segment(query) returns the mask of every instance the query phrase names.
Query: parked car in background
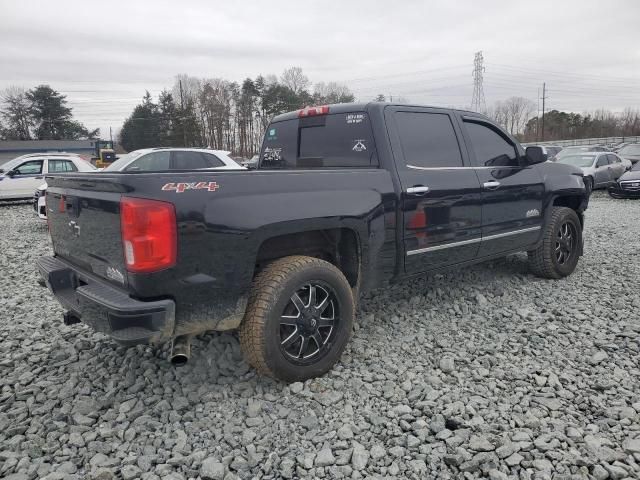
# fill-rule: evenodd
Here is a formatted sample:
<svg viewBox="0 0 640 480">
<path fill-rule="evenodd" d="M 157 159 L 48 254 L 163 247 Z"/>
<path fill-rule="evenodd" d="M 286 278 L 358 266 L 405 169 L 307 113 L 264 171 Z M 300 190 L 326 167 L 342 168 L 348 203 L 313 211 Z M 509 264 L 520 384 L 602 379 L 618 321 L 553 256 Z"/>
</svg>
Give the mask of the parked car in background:
<svg viewBox="0 0 640 480">
<path fill-rule="evenodd" d="M 635 164 L 640 160 L 640 144 L 627 144 L 618 150 L 617 153 L 620 156 L 630 161 Z"/>
<path fill-rule="evenodd" d="M 251 159 L 241 162 L 241 165 L 249 169 L 255 169 L 258 167 L 259 159 L 259 155 L 254 155 Z"/>
<path fill-rule="evenodd" d="M 574 155 L 589 152 L 606 152 L 609 150 L 605 147 L 594 145 L 585 145 L 581 146 L 576 146 L 564 147 L 561 152 L 556 155 L 556 160 L 565 156 L 570 155 Z"/>
<path fill-rule="evenodd" d="M 200 148 L 150 148 L 132 151 L 121 157 L 103 170 L 107 172 L 121 172 L 183 170 L 213 169 L 220 170 L 244 170 L 244 168 L 229 156 L 229 151 L 216 150 Z"/>
<path fill-rule="evenodd" d="M 640 198 L 640 162 L 636 162 L 633 166 L 631 170 L 625 173 L 612 185 L 608 189 L 609 195 L 614 198 Z"/>
<path fill-rule="evenodd" d="M 107 167 L 99 170 L 107 172 L 123 171 L 128 172 L 142 172 L 176 170 L 246 170 L 228 156 L 230 152 L 206 149 L 188 148 L 150 148 L 133 151 L 121 157 Z M 48 184 L 44 183 L 38 187 L 34 195 L 34 208 L 38 214 L 39 218 L 46 220 L 47 216 L 45 205 L 45 196 Z M 89 164 L 94 170 L 93 165 Z"/>
<path fill-rule="evenodd" d="M 542 145 L 531 144 L 526 146 L 539 146 L 547 157 L 547 161 L 555 161 L 556 157 L 563 149 L 561 146 L 543 145 Z"/>
<path fill-rule="evenodd" d="M 617 144 L 613 147 L 613 151 L 617 153 L 621 148 L 626 147 L 624 146 L 631 144 L 628 142 L 622 142 Z"/>
<path fill-rule="evenodd" d="M 77 155 L 56 153 L 42 153 L 20 156 L 0 166 L 0 199 L 4 200 L 11 199 L 27 199 L 32 197 L 35 191 L 43 182 L 44 175 L 48 173 L 81 172 L 89 172 L 95 170 L 94 166 Z"/>
<path fill-rule="evenodd" d="M 582 169 L 585 185 L 588 191 L 598 188 L 603 188 L 612 185 L 626 170 L 621 158 L 613 153 L 589 152 L 579 154 L 567 155 L 558 159 L 556 163 L 561 163 L 576 166 Z"/>
</svg>

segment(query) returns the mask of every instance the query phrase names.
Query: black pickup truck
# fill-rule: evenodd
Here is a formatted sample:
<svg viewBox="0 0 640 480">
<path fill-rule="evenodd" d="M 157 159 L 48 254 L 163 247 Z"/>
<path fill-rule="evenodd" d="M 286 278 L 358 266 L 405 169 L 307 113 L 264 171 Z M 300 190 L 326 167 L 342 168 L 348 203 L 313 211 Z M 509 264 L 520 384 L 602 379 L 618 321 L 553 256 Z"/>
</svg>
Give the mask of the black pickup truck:
<svg viewBox="0 0 640 480">
<path fill-rule="evenodd" d="M 526 250 L 534 275 L 557 279 L 572 273 L 582 253 L 583 214 L 589 199 L 579 168 L 547 162 L 539 146 L 523 150 L 519 143 L 488 119 L 476 113 L 429 107 L 371 103 L 312 107 L 274 117 L 265 134 L 257 171 L 179 171 L 49 175 L 46 202 L 54 254 L 36 261 L 44 281 L 66 310 L 65 323 L 83 322 L 125 344 L 172 342 L 172 359 L 176 364 L 187 360 L 191 336 L 209 330 L 238 330 L 245 359 L 260 372 L 286 381 L 304 380 L 327 372 L 339 358 L 350 336 L 357 299 L 362 292 L 432 270 L 463 266 Z"/>
</svg>

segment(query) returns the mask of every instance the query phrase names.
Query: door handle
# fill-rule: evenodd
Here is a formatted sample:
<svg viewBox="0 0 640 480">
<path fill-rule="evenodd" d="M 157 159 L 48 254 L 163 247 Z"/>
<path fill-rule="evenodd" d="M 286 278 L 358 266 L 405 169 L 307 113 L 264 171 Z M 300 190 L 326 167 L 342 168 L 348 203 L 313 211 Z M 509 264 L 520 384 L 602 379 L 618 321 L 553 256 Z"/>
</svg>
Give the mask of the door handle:
<svg viewBox="0 0 640 480">
<path fill-rule="evenodd" d="M 423 195 L 429 192 L 429 187 L 420 185 L 415 185 L 417 186 L 409 187 L 407 188 L 406 193 L 412 195 Z"/>
<path fill-rule="evenodd" d="M 488 190 L 492 190 L 496 189 L 500 186 L 500 182 L 493 180 L 491 181 L 490 181 L 483 183 L 483 187 Z"/>
</svg>

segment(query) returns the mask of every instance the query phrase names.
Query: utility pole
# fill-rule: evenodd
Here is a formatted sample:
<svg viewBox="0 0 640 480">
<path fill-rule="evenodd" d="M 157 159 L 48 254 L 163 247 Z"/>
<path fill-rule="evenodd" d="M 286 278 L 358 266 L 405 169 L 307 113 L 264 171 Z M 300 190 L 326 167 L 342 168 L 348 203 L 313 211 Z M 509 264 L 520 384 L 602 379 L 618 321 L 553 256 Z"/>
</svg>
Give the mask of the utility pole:
<svg viewBox="0 0 640 480">
<path fill-rule="evenodd" d="M 483 89 L 483 74 L 485 70 L 483 63 L 483 58 L 482 51 L 480 51 L 475 53 L 474 62 L 474 69 L 472 73 L 474 81 L 474 87 L 471 105 L 471 110 L 481 113 L 486 112 L 486 104 Z"/>
<path fill-rule="evenodd" d="M 545 110 L 546 90 L 546 83 L 543 82 L 543 86 L 542 105 L 542 116 L 541 137 L 541 141 L 544 141 L 544 137 L 545 119 L 544 114 L 545 116 Z"/>
<path fill-rule="evenodd" d="M 540 141 L 539 140 L 540 126 L 540 90 L 538 87 L 537 96 L 537 101 L 536 122 L 536 142 Z"/>
<path fill-rule="evenodd" d="M 183 137 L 183 147 L 187 147 L 185 124 L 184 105 L 182 82 L 183 81 L 179 80 L 179 85 L 180 95 L 182 115 L 181 116 L 182 123 Z"/>
<path fill-rule="evenodd" d="M 112 128 L 110 125 L 109 129 L 110 133 L 110 141 L 112 145 L 113 143 Z"/>
</svg>

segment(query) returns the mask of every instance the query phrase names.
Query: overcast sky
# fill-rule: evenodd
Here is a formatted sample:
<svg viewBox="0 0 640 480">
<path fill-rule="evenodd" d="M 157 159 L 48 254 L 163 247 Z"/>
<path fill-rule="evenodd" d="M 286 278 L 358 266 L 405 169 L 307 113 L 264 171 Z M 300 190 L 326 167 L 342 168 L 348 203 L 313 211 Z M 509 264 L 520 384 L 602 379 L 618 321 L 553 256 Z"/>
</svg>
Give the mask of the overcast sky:
<svg viewBox="0 0 640 480">
<path fill-rule="evenodd" d="M 470 106 L 473 87 L 472 73 L 474 53 L 482 49 L 485 61 L 484 88 L 487 104 L 518 94 L 537 103 L 542 81 L 547 83 L 547 107 L 581 112 L 601 108 L 619 111 L 628 106 L 640 109 L 640 0 L 417 1 L 325 0 L 320 2 L 286 1 L 186 1 L 133 0 L 108 2 L 0 0 L 0 89 L 13 84 L 27 88 L 44 83 L 67 95 L 75 116 L 90 128 L 101 127 L 104 139 L 110 125 L 117 130 L 147 89 L 155 96 L 163 88 L 170 88 L 177 73 L 241 81 L 244 77 L 280 73 L 289 66 L 301 66 L 312 82 L 337 81 L 347 84 L 360 100 L 369 100 L 379 93 L 416 103 L 462 107 Z"/>
</svg>

